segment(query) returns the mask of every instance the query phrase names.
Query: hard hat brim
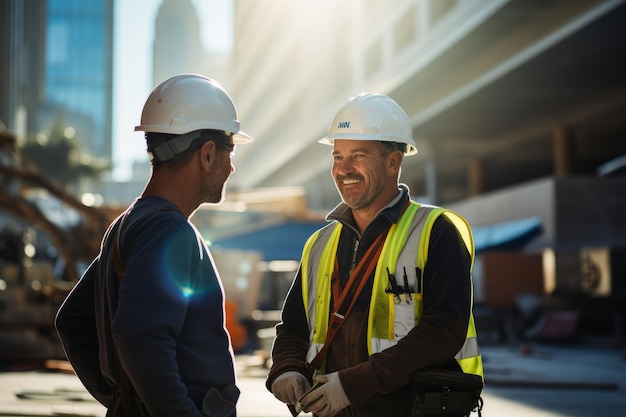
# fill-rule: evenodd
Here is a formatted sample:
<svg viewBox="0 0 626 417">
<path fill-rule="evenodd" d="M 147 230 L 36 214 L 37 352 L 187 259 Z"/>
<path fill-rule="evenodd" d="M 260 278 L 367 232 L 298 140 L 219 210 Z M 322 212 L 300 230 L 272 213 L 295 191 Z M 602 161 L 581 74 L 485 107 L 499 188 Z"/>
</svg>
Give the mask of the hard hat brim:
<svg viewBox="0 0 626 417">
<path fill-rule="evenodd" d="M 344 134 L 342 135 L 330 135 L 318 140 L 318 144 L 319 143 L 332 146 L 335 139 L 344 140 L 359 140 L 370 141 L 389 142 L 393 142 L 404 143 L 406 146 L 406 150 L 403 155 L 408 156 L 416 154 L 418 153 L 416 146 L 410 143 L 406 143 L 406 141 L 402 139 L 393 139 L 381 137 L 381 135 L 373 135 L 351 134 Z"/>
<path fill-rule="evenodd" d="M 240 132 L 234 134 L 233 137 L 233 143 L 236 144 L 246 144 L 254 141 L 254 138 L 248 134 L 242 131 L 238 131 Z"/>
<path fill-rule="evenodd" d="M 190 130 L 187 128 L 183 129 L 177 128 L 172 128 L 160 126 L 139 125 L 133 130 L 155 133 L 160 133 L 182 135 L 198 130 L 203 130 L 207 129 L 214 130 L 220 130 L 230 134 L 231 132 L 226 127 L 222 126 L 218 127 L 213 125 L 211 126 L 195 126 L 199 128 Z M 233 134 L 233 144 L 246 144 L 254 141 L 253 137 L 242 131 Z"/>
</svg>

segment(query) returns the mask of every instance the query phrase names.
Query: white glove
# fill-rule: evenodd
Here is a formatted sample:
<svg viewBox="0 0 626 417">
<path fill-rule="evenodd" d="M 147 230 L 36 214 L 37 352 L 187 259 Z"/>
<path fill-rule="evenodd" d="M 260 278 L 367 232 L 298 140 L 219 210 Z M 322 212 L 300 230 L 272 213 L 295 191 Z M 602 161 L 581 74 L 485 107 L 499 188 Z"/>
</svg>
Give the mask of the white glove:
<svg viewBox="0 0 626 417">
<path fill-rule="evenodd" d="M 305 394 L 311 387 L 311 385 L 306 377 L 297 371 L 287 371 L 276 378 L 271 386 L 271 391 L 277 399 L 287 404 L 295 404 L 299 398 Z"/>
<path fill-rule="evenodd" d="M 311 412 L 320 417 L 330 417 L 334 416 L 346 407 L 350 405 L 349 401 L 342 386 L 337 371 L 329 374 L 316 376 L 314 380 L 322 384 L 311 391 L 299 400 L 304 411 Z"/>
</svg>

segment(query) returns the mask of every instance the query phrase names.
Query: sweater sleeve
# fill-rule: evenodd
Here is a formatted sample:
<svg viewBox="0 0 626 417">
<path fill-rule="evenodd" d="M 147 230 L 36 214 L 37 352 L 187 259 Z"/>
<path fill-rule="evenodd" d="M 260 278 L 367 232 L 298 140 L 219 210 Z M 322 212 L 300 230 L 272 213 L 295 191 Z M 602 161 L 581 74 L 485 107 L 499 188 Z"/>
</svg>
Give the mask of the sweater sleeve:
<svg viewBox="0 0 626 417">
<path fill-rule="evenodd" d="M 77 284 L 72 290 L 58 311 L 55 320 L 55 325 L 66 355 L 77 375 L 90 394 L 106 407 L 110 405 L 112 398 L 111 389 L 104 378 L 100 370 L 99 349 L 98 338 L 95 324 L 94 289 L 94 276 L 99 258 L 96 258 L 89 266 Z"/>
<path fill-rule="evenodd" d="M 346 393 L 352 404 L 358 405 L 377 393 L 389 393 L 409 383 L 414 372 L 422 368 L 434 366 L 444 366 L 450 362 L 463 345 L 465 338 L 470 315 L 471 295 L 470 257 L 455 227 L 442 216 L 436 220 L 431 235 L 427 262 L 424 269 L 423 312 L 420 323 L 394 346 L 370 356 L 368 360 L 356 366 L 339 371 L 339 377 Z"/>
</svg>

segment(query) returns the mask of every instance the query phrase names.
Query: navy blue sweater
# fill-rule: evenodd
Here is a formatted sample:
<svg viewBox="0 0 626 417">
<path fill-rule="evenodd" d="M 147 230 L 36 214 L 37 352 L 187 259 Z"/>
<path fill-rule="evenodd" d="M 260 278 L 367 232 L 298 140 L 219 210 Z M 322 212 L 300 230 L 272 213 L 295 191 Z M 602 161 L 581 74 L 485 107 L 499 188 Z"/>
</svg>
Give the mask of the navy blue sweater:
<svg viewBox="0 0 626 417">
<path fill-rule="evenodd" d="M 113 265 L 113 243 L 119 219 L 109 228 L 100 253 L 67 298 L 57 314 L 56 325 L 67 355 L 82 382 L 95 398 L 109 409 L 108 415 L 118 415 L 114 410 L 120 408 L 120 388 L 126 375 L 130 379 L 139 399 L 151 416 L 201 416 L 204 396 L 213 388 L 234 405 L 239 394 L 235 384 L 234 359 L 224 321 L 223 288 L 209 251 L 196 229 L 174 205 L 160 197 L 139 198 L 131 208 L 123 224 L 120 242 L 120 252 L 124 267 L 124 275 L 120 281 Z"/>
</svg>

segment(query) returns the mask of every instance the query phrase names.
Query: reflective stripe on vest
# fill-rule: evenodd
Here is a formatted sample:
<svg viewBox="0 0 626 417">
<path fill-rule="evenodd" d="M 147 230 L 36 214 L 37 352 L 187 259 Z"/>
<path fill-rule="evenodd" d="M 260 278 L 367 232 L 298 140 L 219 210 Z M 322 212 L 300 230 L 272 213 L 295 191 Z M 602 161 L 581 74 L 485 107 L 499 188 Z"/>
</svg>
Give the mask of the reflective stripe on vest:
<svg viewBox="0 0 626 417">
<path fill-rule="evenodd" d="M 471 256 L 472 265 L 474 256 L 474 246 L 470 227 L 462 217 L 455 213 L 439 207 L 424 205 L 412 202 L 398 222 L 391 227 L 376 268 L 368 322 L 368 354 L 379 352 L 394 345 L 412 329 L 421 320 L 423 304 L 423 294 L 416 289 L 423 288 L 423 282 L 417 282 L 416 268 L 423 272 L 427 256 L 431 230 L 435 220 L 441 215 L 445 215 L 457 228 Z M 331 292 L 330 283 L 342 225 L 338 222 L 334 222 L 315 233 L 307 240 L 303 251 L 301 271 L 302 277 L 302 295 L 309 324 L 310 334 L 310 346 L 306 360 L 311 361 L 323 346 L 328 326 Z M 471 309 L 466 340 L 462 348 L 455 357 L 464 372 L 477 374 L 483 376 L 482 362 L 477 341 L 473 315 Z M 412 300 L 409 304 L 404 297 L 400 303 L 395 303 L 393 295 L 385 292 L 388 284 L 387 268 L 394 274 L 399 285 L 404 285 L 404 277 L 405 271 L 409 285 L 413 290 L 411 294 Z"/>
</svg>

